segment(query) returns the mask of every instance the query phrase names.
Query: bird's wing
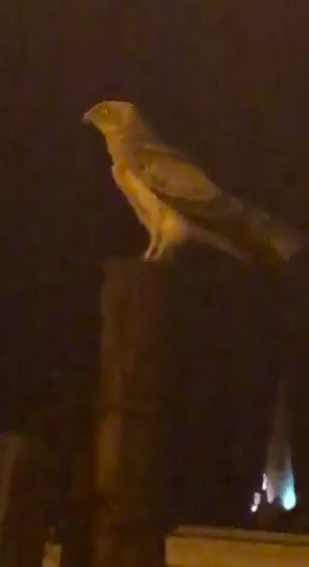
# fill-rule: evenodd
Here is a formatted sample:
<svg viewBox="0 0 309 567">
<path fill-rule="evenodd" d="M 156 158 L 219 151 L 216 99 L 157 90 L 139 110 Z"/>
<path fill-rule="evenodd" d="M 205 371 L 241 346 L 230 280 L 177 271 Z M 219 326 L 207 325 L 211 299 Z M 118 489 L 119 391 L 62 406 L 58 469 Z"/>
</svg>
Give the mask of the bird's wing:
<svg viewBox="0 0 309 567">
<path fill-rule="evenodd" d="M 160 197 L 167 201 L 176 209 L 192 216 L 214 218 L 233 214 L 243 208 L 240 201 L 231 195 L 223 193 L 218 186 L 213 183 L 199 167 L 194 164 L 182 153 L 165 146 L 144 145 L 131 148 L 128 156 L 126 156 L 128 166 L 135 175 L 139 178 Z"/>
<path fill-rule="evenodd" d="M 128 165 L 135 175 L 143 181 L 157 196 L 163 200 L 172 208 L 200 225 L 204 225 L 209 229 L 243 245 L 247 244 L 250 248 L 256 245 L 275 250 L 278 255 L 286 259 L 303 245 L 304 240 L 303 235 L 256 207 L 221 191 L 206 175 L 201 169 L 197 167 L 184 155 L 176 150 L 160 145 L 143 145 L 130 148 L 128 160 Z"/>
</svg>

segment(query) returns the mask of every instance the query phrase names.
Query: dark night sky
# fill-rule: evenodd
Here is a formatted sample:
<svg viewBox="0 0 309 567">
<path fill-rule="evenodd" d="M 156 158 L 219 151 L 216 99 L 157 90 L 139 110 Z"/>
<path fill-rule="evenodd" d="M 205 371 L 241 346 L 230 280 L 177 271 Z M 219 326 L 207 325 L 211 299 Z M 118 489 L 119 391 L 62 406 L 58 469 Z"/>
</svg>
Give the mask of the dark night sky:
<svg viewBox="0 0 309 567">
<path fill-rule="evenodd" d="M 132 254 L 143 250 L 145 235 L 120 195 L 112 186 L 103 140 L 96 132 L 81 124 L 81 116 L 88 107 L 102 99 L 125 98 L 137 103 L 166 139 L 179 145 L 198 160 L 223 188 L 245 196 L 303 229 L 309 229 L 308 154 L 309 114 L 308 110 L 309 90 L 308 52 L 309 46 L 309 8 L 303 0 L 245 0 L 166 0 L 94 0 L 69 2 L 44 0 L 35 3 L 13 0 L 1 4 L 1 92 L 0 97 L 1 129 L 1 249 L 2 287 L 1 308 L 3 329 L 1 365 L 5 391 L 11 400 L 18 391 L 22 406 L 50 390 L 55 370 L 70 384 L 75 374 L 92 372 L 96 365 L 98 322 L 97 308 L 103 261 L 106 254 Z M 219 308 L 222 327 L 231 320 L 230 309 Z M 265 293 L 251 282 L 254 298 Z"/>
</svg>

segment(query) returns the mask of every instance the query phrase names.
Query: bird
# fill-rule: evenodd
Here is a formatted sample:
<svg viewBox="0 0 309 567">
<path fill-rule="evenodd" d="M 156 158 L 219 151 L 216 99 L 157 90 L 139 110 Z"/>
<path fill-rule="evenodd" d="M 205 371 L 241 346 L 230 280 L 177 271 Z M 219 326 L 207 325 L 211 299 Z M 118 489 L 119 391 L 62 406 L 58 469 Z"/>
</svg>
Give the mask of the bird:
<svg viewBox="0 0 309 567">
<path fill-rule="evenodd" d="M 139 221 L 149 232 L 149 246 L 142 256 L 146 261 L 159 261 L 172 257 L 176 249 L 187 242 L 192 241 L 213 247 L 226 253 L 243 263 L 250 264 L 258 257 L 269 257 L 281 261 L 287 261 L 304 245 L 305 239 L 301 232 L 285 224 L 259 208 L 219 188 L 199 165 L 183 151 L 166 144 L 144 118 L 135 105 L 127 101 L 107 100 L 96 104 L 83 114 L 83 122 L 96 127 L 105 138 L 107 149 L 112 162 L 111 169 L 113 179 L 116 185 L 122 192 L 133 209 Z"/>
</svg>

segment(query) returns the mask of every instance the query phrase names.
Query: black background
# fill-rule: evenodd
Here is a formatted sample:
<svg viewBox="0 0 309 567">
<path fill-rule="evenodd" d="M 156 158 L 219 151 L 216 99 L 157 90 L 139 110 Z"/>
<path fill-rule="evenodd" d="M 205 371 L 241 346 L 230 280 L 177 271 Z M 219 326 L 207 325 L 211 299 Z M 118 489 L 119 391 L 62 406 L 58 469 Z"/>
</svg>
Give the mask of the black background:
<svg viewBox="0 0 309 567">
<path fill-rule="evenodd" d="M 146 236 L 121 196 L 113 186 L 103 140 L 95 131 L 81 123 L 81 116 L 88 107 L 104 98 L 127 99 L 135 102 L 166 140 L 177 144 L 194 157 L 225 190 L 243 195 L 305 231 L 309 228 L 308 156 L 309 98 L 308 50 L 309 46 L 309 9 L 304 1 L 224 0 L 142 0 L 90 0 L 83 2 L 5 0 L 0 5 L 1 45 L 0 65 L 1 159 L 0 223 L 1 247 L 1 319 L 3 323 L 1 340 L 2 426 L 24 427 L 43 400 L 58 399 L 75 391 L 79 376 L 84 390 L 98 369 L 99 292 L 102 280 L 102 266 L 105 255 L 141 253 L 146 243 Z M 218 303 L 213 342 L 218 345 L 227 326 L 244 337 L 251 336 L 251 360 L 260 356 L 255 335 L 257 313 L 265 329 L 273 328 L 273 302 L 265 299 L 265 286 L 255 273 L 244 291 L 231 294 L 228 302 Z M 242 392 L 242 372 L 237 373 L 237 364 L 243 365 L 243 351 L 240 338 L 233 352 L 233 374 L 230 362 L 223 364 L 218 354 L 217 376 L 235 375 L 235 392 Z M 264 347 L 273 352 L 279 349 L 275 332 L 268 332 Z M 235 284 L 242 282 L 242 275 L 229 263 Z M 233 419 L 233 404 L 226 405 L 226 422 Z M 272 395 L 267 382 L 262 387 L 264 398 Z M 196 374 L 201 390 L 204 378 L 202 370 Z M 240 324 L 244 305 L 251 311 Z M 200 486 L 207 485 L 204 465 Z M 261 441 L 258 434 L 252 442 L 256 447 Z"/>
</svg>

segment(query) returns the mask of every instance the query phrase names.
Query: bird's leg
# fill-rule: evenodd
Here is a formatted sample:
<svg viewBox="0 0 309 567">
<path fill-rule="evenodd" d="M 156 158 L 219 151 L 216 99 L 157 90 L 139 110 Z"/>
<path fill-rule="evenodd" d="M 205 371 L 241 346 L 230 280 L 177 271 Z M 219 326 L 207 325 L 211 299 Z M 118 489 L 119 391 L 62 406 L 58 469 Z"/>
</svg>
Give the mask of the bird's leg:
<svg viewBox="0 0 309 567">
<path fill-rule="evenodd" d="M 144 258 L 149 259 L 156 261 L 163 259 L 163 257 L 168 260 L 172 259 L 174 255 L 176 244 L 177 242 L 171 243 L 168 237 L 163 230 L 159 232 L 157 232 L 155 240 L 152 236 L 150 245 L 147 250 L 145 254 Z"/>
<path fill-rule="evenodd" d="M 188 236 L 187 232 L 188 232 L 187 226 L 185 222 L 178 214 L 166 207 L 161 207 L 160 212 L 160 224 L 159 222 L 160 230 L 156 240 L 156 248 L 152 255 L 153 260 L 166 259 L 170 259 L 174 256 L 175 248 L 186 240 Z"/>
<path fill-rule="evenodd" d="M 157 251 L 160 244 L 160 240 L 162 240 L 162 235 L 161 231 L 158 227 L 160 226 L 160 218 L 162 214 L 161 207 L 156 199 L 153 203 L 153 208 L 150 215 L 148 219 L 148 229 L 150 236 L 150 240 L 149 245 L 146 251 L 143 256 L 145 260 L 154 260 L 158 258 Z"/>
<path fill-rule="evenodd" d="M 149 245 L 147 249 L 143 255 L 144 260 L 148 260 L 152 259 L 153 255 L 153 251 L 155 250 L 157 244 L 158 238 L 158 236 L 157 231 L 151 231 L 150 234 L 150 240 Z"/>
<path fill-rule="evenodd" d="M 122 164 L 119 165 L 113 164 L 112 169 L 113 177 L 116 183 L 125 196 L 135 212 L 138 219 L 149 231 L 150 239 L 148 247 L 143 256 L 143 260 L 148 260 L 157 259 L 161 256 L 166 245 L 165 240 L 163 246 L 160 246 L 160 240 L 162 240 L 162 236 L 159 231 L 158 228 L 162 214 L 162 207 L 159 201 L 143 183 L 137 178 Z"/>
<path fill-rule="evenodd" d="M 167 247 L 167 244 L 166 239 L 165 239 L 163 234 L 160 234 L 160 238 L 157 238 L 156 245 L 155 249 L 152 254 L 152 259 L 155 260 L 159 260 L 163 255 Z"/>
</svg>

